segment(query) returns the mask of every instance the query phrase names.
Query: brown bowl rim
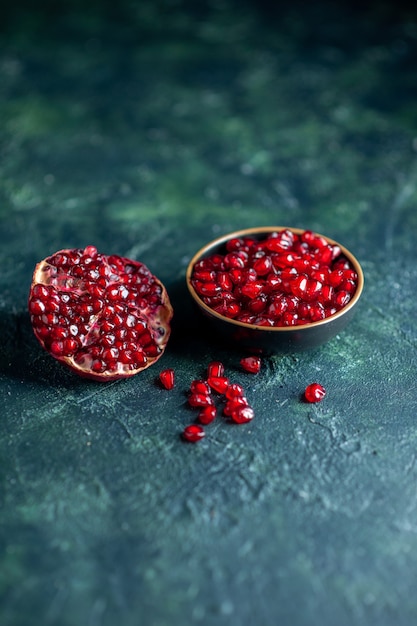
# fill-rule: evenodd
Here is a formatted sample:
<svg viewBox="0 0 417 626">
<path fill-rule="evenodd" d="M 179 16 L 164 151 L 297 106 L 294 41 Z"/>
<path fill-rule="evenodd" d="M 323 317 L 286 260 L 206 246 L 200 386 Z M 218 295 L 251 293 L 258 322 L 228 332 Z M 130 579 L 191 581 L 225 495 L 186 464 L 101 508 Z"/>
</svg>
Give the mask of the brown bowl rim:
<svg viewBox="0 0 417 626">
<path fill-rule="evenodd" d="M 265 226 L 242 229 L 220 236 L 212 240 L 199 249 L 194 255 L 189 262 L 186 271 L 186 281 L 189 292 L 200 308 L 204 310 L 207 314 L 218 319 L 220 321 L 236 327 L 265 332 L 280 333 L 284 333 L 299 332 L 306 329 L 315 328 L 326 325 L 345 315 L 356 305 L 362 293 L 364 285 L 364 274 L 361 265 L 351 251 L 337 241 L 312 229 L 284 226 Z M 289 230 L 298 235 L 310 230 L 316 235 L 325 239 L 332 245 L 336 245 L 340 247 L 342 254 L 348 258 L 355 270 L 358 276 L 358 284 L 354 295 L 347 305 L 334 314 L 322 320 L 294 326 L 279 326 L 273 327 L 257 325 L 239 321 L 222 315 L 204 303 L 195 290 L 191 283 L 191 276 L 194 265 L 207 254 L 215 248 L 220 246 L 232 238 L 245 236 L 266 234 L 284 230 Z"/>
</svg>

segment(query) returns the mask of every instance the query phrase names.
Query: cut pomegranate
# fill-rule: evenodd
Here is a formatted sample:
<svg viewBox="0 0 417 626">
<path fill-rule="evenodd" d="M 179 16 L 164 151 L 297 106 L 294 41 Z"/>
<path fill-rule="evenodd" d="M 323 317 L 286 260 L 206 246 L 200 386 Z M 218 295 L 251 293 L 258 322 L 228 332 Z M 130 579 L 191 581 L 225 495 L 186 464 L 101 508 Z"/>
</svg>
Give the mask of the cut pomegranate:
<svg viewBox="0 0 417 626">
<path fill-rule="evenodd" d="M 317 383 L 312 383 L 306 387 L 304 394 L 305 400 L 310 403 L 316 403 L 320 401 L 325 397 L 326 393 L 325 388 L 321 384 Z"/>
<path fill-rule="evenodd" d="M 173 311 L 166 289 L 144 264 L 121 256 L 100 254 L 94 246 L 88 246 L 84 249 L 61 250 L 42 261 L 35 267 L 29 298 L 28 306 L 35 335 L 47 352 L 81 376 L 98 381 L 109 381 L 134 375 L 155 363 L 164 353 L 170 334 L 170 323 Z"/>
<path fill-rule="evenodd" d="M 318 322 L 335 314 L 350 302 L 358 286 L 358 276 L 338 245 L 329 243 L 325 238 L 310 231 L 303 231 L 297 234 L 287 229 L 266 234 L 263 238 L 256 240 L 245 237 L 235 237 L 225 242 L 221 251 L 197 261 L 191 272 L 191 284 L 201 300 L 218 314 L 241 323 L 269 327 L 286 327 L 297 326 Z M 211 374 L 218 377 L 224 374 Z"/>
<path fill-rule="evenodd" d="M 165 389 L 169 390 L 173 389 L 173 388 L 175 384 L 175 373 L 173 369 L 169 368 L 160 372 L 159 377 L 161 383 Z"/>
<path fill-rule="evenodd" d="M 205 434 L 204 430 L 201 425 L 195 424 L 191 424 L 184 428 L 182 435 L 183 439 L 188 442 L 194 443 L 199 441 L 204 438 Z"/>
<path fill-rule="evenodd" d="M 255 374 L 259 373 L 261 366 L 261 358 L 256 356 L 248 356 L 250 357 L 245 357 L 240 360 L 240 365 L 246 372 L 250 373 Z"/>
</svg>

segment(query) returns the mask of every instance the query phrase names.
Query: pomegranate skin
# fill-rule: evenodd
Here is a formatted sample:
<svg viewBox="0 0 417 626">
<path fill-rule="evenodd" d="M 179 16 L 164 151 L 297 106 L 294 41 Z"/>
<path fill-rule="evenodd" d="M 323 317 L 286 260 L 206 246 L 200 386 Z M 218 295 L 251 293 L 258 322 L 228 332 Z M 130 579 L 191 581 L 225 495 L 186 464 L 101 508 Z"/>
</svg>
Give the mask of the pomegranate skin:
<svg viewBox="0 0 417 626">
<path fill-rule="evenodd" d="M 34 333 L 41 345 L 50 355 L 80 376 L 99 382 L 107 382 L 133 376 L 154 364 L 164 352 L 170 336 L 170 322 L 174 313 L 165 287 L 143 263 L 116 255 L 100 254 L 94 246 L 88 246 L 84 249 L 60 250 L 38 263 L 34 269 L 28 302 L 28 307 Z"/>
</svg>

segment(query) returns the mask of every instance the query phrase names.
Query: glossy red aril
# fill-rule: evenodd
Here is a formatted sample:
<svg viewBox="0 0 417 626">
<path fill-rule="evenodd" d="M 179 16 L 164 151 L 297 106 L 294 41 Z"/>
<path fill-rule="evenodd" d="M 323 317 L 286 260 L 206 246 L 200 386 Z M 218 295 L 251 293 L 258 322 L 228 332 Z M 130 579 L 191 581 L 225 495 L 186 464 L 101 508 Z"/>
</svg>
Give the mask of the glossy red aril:
<svg viewBox="0 0 417 626">
<path fill-rule="evenodd" d="M 210 395 L 206 394 L 198 393 L 193 393 L 189 396 L 188 401 L 189 405 L 193 407 L 199 407 L 210 406 L 214 404 L 213 399 Z"/>
<path fill-rule="evenodd" d="M 241 407 L 249 406 L 249 402 L 245 396 L 239 396 L 232 399 L 226 400 L 228 401 L 224 404 L 223 411 L 224 416 L 231 416 L 234 411 Z"/>
<path fill-rule="evenodd" d="M 222 362 L 218 361 L 214 361 L 210 362 L 207 368 L 207 374 L 208 378 L 211 377 L 220 377 L 224 375 L 225 369 L 224 365 Z"/>
<path fill-rule="evenodd" d="M 159 377 L 161 383 L 165 389 L 169 390 L 173 389 L 173 388 L 175 384 L 175 373 L 173 369 L 171 367 L 160 372 Z"/>
<path fill-rule="evenodd" d="M 207 380 L 209 386 L 215 391 L 220 394 L 225 394 L 228 388 L 230 383 L 229 378 L 222 376 L 215 377 L 211 375 Z"/>
<path fill-rule="evenodd" d="M 287 229 L 267 234 L 258 240 L 245 237 L 234 237 L 224 244 L 224 253 L 218 252 L 196 263 L 191 274 L 191 283 L 199 297 L 218 314 L 245 324 L 264 326 L 295 326 L 308 324 L 322 320 L 333 315 L 348 304 L 356 291 L 359 277 L 337 244 L 331 244 L 323 237 L 309 230 L 297 234 Z"/>
<path fill-rule="evenodd" d="M 209 395 L 210 393 L 210 387 L 206 381 L 200 379 L 196 379 L 191 382 L 190 387 L 190 391 L 192 394 L 196 394 Z"/>
<path fill-rule="evenodd" d="M 243 424 L 251 421 L 254 417 L 254 409 L 249 406 L 240 406 L 233 409 L 230 416 L 233 421 L 239 424 Z"/>
<path fill-rule="evenodd" d="M 235 398 L 244 396 L 244 390 L 243 388 L 240 384 L 236 383 L 232 383 L 234 384 L 230 384 L 225 392 L 226 398 L 230 400 Z"/>
<path fill-rule="evenodd" d="M 32 324 L 35 335 L 47 352 L 81 376 L 100 381 L 108 381 L 131 376 L 152 365 L 162 356 L 170 335 L 170 323 L 173 312 L 166 289 L 144 264 L 121 256 L 100 254 L 94 246 L 88 246 L 84 249 L 73 249 L 59 251 L 37 264 L 34 271 L 28 304 Z"/>
<path fill-rule="evenodd" d="M 242 369 L 249 373 L 255 374 L 259 373 L 261 366 L 261 358 L 256 356 L 249 356 L 241 359 L 240 362 Z"/>
<path fill-rule="evenodd" d="M 216 413 L 217 411 L 215 406 L 204 406 L 200 411 L 198 417 L 198 421 L 202 424 L 207 425 L 211 423 L 216 417 Z"/>
<path fill-rule="evenodd" d="M 310 403 L 316 403 L 320 401 L 324 398 L 326 394 L 326 390 L 321 384 L 317 383 L 312 383 L 307 386 L 304 393 L 305 400 Z"/>
<path fill-rule="evenodd" d="M 205 434 L 203 427 L 197 424 L 191 424 L 186 426 L 182 432 L 182 436 L 184 440 L 191 443 L 195 443 L 199 441 L 204 438 Z"/>
</svg>

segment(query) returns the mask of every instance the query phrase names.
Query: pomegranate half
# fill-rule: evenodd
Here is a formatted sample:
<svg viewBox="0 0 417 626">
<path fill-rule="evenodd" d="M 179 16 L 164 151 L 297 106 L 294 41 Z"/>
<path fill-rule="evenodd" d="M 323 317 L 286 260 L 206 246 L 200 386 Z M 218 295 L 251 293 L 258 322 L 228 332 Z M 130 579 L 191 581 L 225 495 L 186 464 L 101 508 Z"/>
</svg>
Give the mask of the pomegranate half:
<svg viewBox="0 0 417 626">
<path fill-rule="evenodd" d="M 165 287 L 143 263 L 116 255 L 109 256 L 99 253 L 94 246 L 88 246 L 84 249 L 72 249 L 58 251 L 36 265 L 30 290 L 28 306 L 35 335 L 47 352 L 81 376 L 98 381 L 110 381 L 134 375 L 155 363 L 164 353 L 170 334 L 170 326 L 173 310 Z"/>
</svg>

